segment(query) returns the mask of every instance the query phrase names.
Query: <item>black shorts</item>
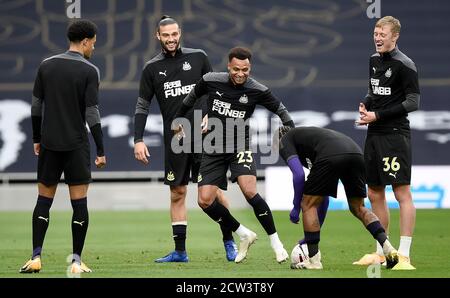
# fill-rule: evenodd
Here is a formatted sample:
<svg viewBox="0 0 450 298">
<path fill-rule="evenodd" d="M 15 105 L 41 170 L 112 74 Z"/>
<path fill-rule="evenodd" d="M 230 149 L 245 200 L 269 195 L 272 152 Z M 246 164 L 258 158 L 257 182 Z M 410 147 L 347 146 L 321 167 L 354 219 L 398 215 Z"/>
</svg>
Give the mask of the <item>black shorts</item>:
<svg viewBox="0 0 450 298">
<path fill-rule="evenodd" d="M 236 182 L 238 177 L 242 175 L 249 175 L 256 176 L 256 164 L 251 151 L 244 151 L 237 153 L 231 153 L 215 154 L 213 155 L 204 153 L 202 157 L 198 182 L 199 186 L 206 185 L 214 185 L 224 190 L 227 190 L 227 172 L 230 168 L 232 183 Z"/>
<path fill-rule="evenodd" d="M 410 137 L 400 134 L 390 134 L 380 135 L 368 135 L 365 144 L 364 156 L 366 168 L 367 180 L 368 185 L 375 186 L 380 186 L 400 184 L 410 184 L 411 178 L 411 150 Z"/>
<path fill-rule="evenodd" d="M 351 154 L 342 154 L 328 157 L 314 163 L 305 183 L 304 192 L 305 195 L 326 196 L 336 197 L 339 179 L 343 183 L 347 198 L 366 198 L 366 185 L 364 161 L 362 154 L 354 153 L 356 154 L 349 153 Z"/>
<path fill-rule="evenodd" d="M 173 135 L 173 131 L 165 131 L 164 137 L 165 163 L 165 173 L 164 184 L 174 186 L 187 185 L 191 181 L 195 183 L 197 182 L 201 158 L 201 153 L 186 153 L 182 152 L 178 153 L 174 153 L 171 146 Z M 193 144 L 190 142 L 186 144 L 190 147 L 190 152 L 193 152 Z M 178 144 L 182 146 L 185 139 L 181 139 Z"/>
<path fill-rule="evenodd" d="M 55 185 L 59 183 L 62 173 L 64 172 L 65 183 L 69 185 L 76 185 L 87 184 L 91 182 L 90 155 L 90 148 L 88 142 L 79 148 L 71 151 L 55 151 L 44 148 L 46 147 L 41 146 L 38 158 L 38 182 L 48 186 Z"/>
<path fill-rule="evenodd" d="M 176 154 L 169 148 L 169 150 L 165 150 L 165 175 L 164 184 L 173 186 L 186 185 L 188 184 L 190 180 L 196 184 L 199 172 L 201 156 L 200 158 L 201 154 L 187 153 L 182 153 Z"/>
</svg>

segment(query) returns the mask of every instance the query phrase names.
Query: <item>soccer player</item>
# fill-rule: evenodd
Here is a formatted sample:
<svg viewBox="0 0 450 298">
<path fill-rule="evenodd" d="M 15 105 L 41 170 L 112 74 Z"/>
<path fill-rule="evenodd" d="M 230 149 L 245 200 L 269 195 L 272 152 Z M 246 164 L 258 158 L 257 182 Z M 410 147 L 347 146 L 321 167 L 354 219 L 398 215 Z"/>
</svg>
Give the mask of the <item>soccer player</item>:
<svg viewBox="0 0 450 298">
<path fill-rule="evenodd" d="M 49 223 L 49 212 L 62 172 L 68 185 L 73 213 L 71 224 L 73 245 L 73 258 L 70 270 L 74 273 L 92 272 L 81 260 L 81 256 L 89 223 L 87 203 L 87 196 L 88 186 L 91 181 L 90 158 L 90 149 L 85 122 L 88 124 L 97 148 L 95 164 L 98 168 L 103 168 L 106 164 L 98 103 L 98 93 L 100 77 L 98 68 L 88 61 L 93 52 L 96 39 L 97 26 L 88 20 L 76 20 L 68 27 L 67 36 L 70 42 L 70 49 L 64 53 L 45 59 L 39 67 L 34 85 L 31 108 L 34 152 L 38 157 L 38 198 L 32 217 L 33 250 L 31 259 L 20 269 L 21 273 L 39 272 L 41 268 L 41 256 L 44 239 Z"/>
<path fill-rule="evenodd" d="M 329 129 L 313 127 L 298 127 L 290 130 L 279 129 L 280 154 L 295 172 L 299 172 L 298 177 L 302 176 L 303 164 L 308 165 L 310 172 L 307 180 L 304 185 L 303 196 L 301 204 L 304 235 L 308 250 L 308 258 L 302 262 L 290 266 L 294 269 L 322 269 L 321 254 L 319 250 L 320 232 L 321 227 L 319 222 L 318 209 L 323 203 L 325 195 L 336 197 L 339 178 L 344 186 L 350 210 L 354 216 L 358 218 L 381 246 L 388 262 L 387 267 L 391 268 L 399 261 L 397 252 L 387 239 L 386 233 L 375 214 L 364 206 L 364 198 L 366 197 L 364 161 L 362 152 L 358 145 L 350 138 L 343 134 Z"/>
<path fill-rule="evenodd" d="M 199 183 L 199 193 L 198 204 L 207 215 L 223 227 L 230 228 L 240 236 L 239 252 L 234 262 L 239 263 L 246 257 L 250 245 L 254 243 L 257 237 L 255 233 L 239 223 L 221 203 L 214 198 L 218 188 L 227 190 L 227 172 L 230 168 L 232 182 L 237 182 L 244 196 L 252 207 L 257 218 L 269 236 L 271 244 L 276 256 L 276 260 L 281 263 L 287 259 L 288 255 L 278 236 L 270 209 L 266 202 L 258 193 L 256 187 L 256 166 L 250 146 L 249 125 L 244 123 L 251 117 L 257 104 L 263 106 L 280 117 L 284 125 L 295 126 L 286 108 L 279 100 L 274 97 L 269 89 L 249 76 L 251 69 L 251 51 L 245 48 L 237 47 L 229 50 L 228 61 L 228 72 L 216 72 L 205 74 L 183 101 L 183 105 L 177 113 L 177 118 L 185 115 L 201 96 L 208 94 L 208 113 L 209 125 L 213 119 L 215 128 L 207 137 L 216 136 L 214 145 L 209 146 L 205 139 L 203 147 L 204 151 L 201 162 L 200 173 L 202 179 Z M 177 122 L 173 124 L 176 133 L 181 133 Z"/>
<path fill-rule="evenodd" d="M 398 49 L 397 44 L 401 26 L 399 20 L 391 16 L 386 16 L 377 21 L 374 31 L 374 40 L 376 53 L 371 56 L 369 64 L 370 75 L 368 93 L 359 107 L 360 118 L 357 124 L 362 125 L 368 125 L 368 129 L 364 153 L 368 185 L 368 195 L 374 212 L 379 218 L 386 231 L 389 231 L 389 211 L 386 203 L 385 190 L 386 185 L 392 185 L 394 195 L 400 206 L 400 243 L 399 250 L 400 260 L 395 269 L 402 270 L 410 270 L 415 269 L 410 263 L 410 250 L 416 215 L 410 188 L 411 174 L 411 146 L 408 113 L 417 110 L 419 106 L 420 94 L 417 69 L 413 61 Z M 382 248 L 377 243 L 377 249 L 375 253 L 366 255 L 354 264 L 367 265 L 374 263 L 383 263 Z"/>
<path fill-rule="evenodd" d="M 302 165 L 297 156 L 287 156 L 285 150 L 281 150 L 279 146 L 279 140 L 274 138 L 274 149 L 279 150 L 280 155 L 285 162 L 288 166 L 293 176 L 293 186 L 294 190 L 293 207 L 290 213 L 290 221 L 293 223 L 298 224 L 299 220 L 299 216 L 301 209 L 301 201 L 303 197 L 304 188 L 305 182 L 305 174 Z M 329 197 L 325 195 L 322 202 L 318 208 L 318 213 L 319 223 L 322 228 L 327 212 L 329 204 Z M 289 126 L 280 127 L 281 134 L 285 134 L 290 128 Z M 303 238 L 298 241 L 299 245 L 307 244 L 305 238 Z"/>
<path fill-rule="evenodd" d="M 158 262 L 189 262 L 186 250 L 187 213 L 185 202 L 188 182 L 191 176 L 193 182 L 197 182 L 198 172 L 200 164 L 200 157 L 195 153 L 174 153 L 171 147 L 171 141 L 173 134 L 171 130 L 171 124 L 177 110 L 181 105 L 184 97 L 201 77 L 212 70 L 210 63 L 206 54 L 203 50 L 180 47 L 181 35 L 181 30 L 177 21 L 168 16 L 163 16 L 157 25 L 156 36 L 160 42 L 162 51 L 146 63 L 142 72 L 138 98 L 135 113 L 135 119 L 134 152 L 135 158 L 143 163 L 148 164 L 150 155 L 147 147 L 143 140 L 143 134 L 149 112 L 150 103 L 155 94 L 162 114 L 164 125 L 165 171 L 165 184 L 170 186 L 170 210 L 175 250 L 165 256 L 154 260 Z M 234 261 L 237 254 L 237 247 L 234 241 L 231 230 L 222 229 L 223 239 L 227 260 Z M 228 201 L 220 190 L 216 195 L 221 203 L 228 207 Z M 201 131 L 201 123 L 193 123 L 192 128 Z M 194 109 L 190 109 L 188 118 L 193 122 Z M 202 111 L 202 102 L 194 108 Z M 193 146 L 193 139 L 187 140 L 182 140 L 189 143 Z"/>
</svg>

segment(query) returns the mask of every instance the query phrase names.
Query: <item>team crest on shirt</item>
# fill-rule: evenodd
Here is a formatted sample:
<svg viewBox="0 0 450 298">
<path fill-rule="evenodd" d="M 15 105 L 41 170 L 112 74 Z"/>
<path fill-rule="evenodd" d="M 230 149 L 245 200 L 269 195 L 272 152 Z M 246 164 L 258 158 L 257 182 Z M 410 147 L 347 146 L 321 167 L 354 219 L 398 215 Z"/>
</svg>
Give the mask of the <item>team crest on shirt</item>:
<svg viewBox="0 0 450 298">
<path fill-rule="evenodd" d="M 184 72 L 185 71 L 191 70 L 192 67 L 191 66 L 187 61 L 185 61 L 182 68 L 183 68 Z"/>
<path fill-rule="evenodd" d="M 166 179 L 169 181 L 173 181 L 175 180 L 175 176 L 173 172 L 172 171 L 168 171 L 170 172 L 168 173 Z"/>
<path fill-rule="evenodd" d="M 239 99 L 239 102 L 244 104 L 248 103 L 248 98 L 246 94 L 242 95 Z"/>
<path fill-rule="evenodd" d="M 305 159 L 307 163 L 307 167 L 310 171 L 311 170 L 313 165 L 310 159 L 309 158 L 305 158 Z"/>
<path fill-rule="evenodd" d="M 388 78 L 390 78 L 392 74 L 392 71 L 390 67 L 385 73 L 385 76 Z"/>
</svg>

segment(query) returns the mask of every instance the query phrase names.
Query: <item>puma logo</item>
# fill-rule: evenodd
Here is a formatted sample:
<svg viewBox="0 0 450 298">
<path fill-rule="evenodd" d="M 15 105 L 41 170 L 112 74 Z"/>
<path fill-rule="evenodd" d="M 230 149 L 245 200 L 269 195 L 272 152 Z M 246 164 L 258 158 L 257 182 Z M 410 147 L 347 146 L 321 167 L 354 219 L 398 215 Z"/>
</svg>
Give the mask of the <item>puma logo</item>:
<svg viewBox="0 0 450 298">
<path fill-rule="evenodd" d="M 47 222 L 49 221 L 49 218 L 45 218 L 41 216 L 39 216 L 38 219 L 41 219 Z"/>
<path fill-rule="evenodd" d="M 216 94 L 220 96 L 218 97 L 223 97 L 221 96 L 225 93 L 221 93 L 218 91 L 216 91 Z"/>
<path fill-rule="evenodd" d="M 220 223 L 222 221 L 222 217 L 221 217 L 215 222 Z"/>
<path fill-rule="evenodd" d="M 259 217 L 266 216 L 268 215 L 268 211 L 265 212 L 261 214 L 258 214 Z"/>
<path fill-rule="evenodd" d="M 79 222 L 77 221 L 73 221 L 74 224 L 80 224 L 78 225 L 83 226 L 84 221 Z"/>
<path fill-rule="evenodd" d="M 390 176 L 393 176 L 396 180 L 396 173 L 389 173 Z"/>
<path fill-rule="evenodd" d="M 376 73 L 376 68 L 374 67 L 372 67 L 374 73 Z"/>
<path fill-rule="evenodd" d="M 163 76 L 167 77 L 167 73 L 166 75 L 167 70 L 166 70 L 163 72 L 160 71 L 159 74 L 161 75 L 165 75 Z"/>
<path fill-rule="evenodd" d="M 245 164 L 242 166 L 247 167 L 250 171 L 251 169 L 251 165 L 245 165 Z"/>
</svg>

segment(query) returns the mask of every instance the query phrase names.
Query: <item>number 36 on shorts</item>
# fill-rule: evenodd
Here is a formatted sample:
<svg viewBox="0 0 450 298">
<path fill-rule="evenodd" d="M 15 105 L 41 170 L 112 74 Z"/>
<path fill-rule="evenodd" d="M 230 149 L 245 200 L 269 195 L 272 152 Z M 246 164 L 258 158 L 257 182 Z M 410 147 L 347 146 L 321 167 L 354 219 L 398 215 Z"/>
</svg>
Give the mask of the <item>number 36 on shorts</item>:
<svg viewBox="0 0 450 298">
<path fill-rule="evenodd" d="M 384 163 L 383 171 L 386 172 L 390 171 L 391 170 L 395 172 L 397 172 L 400 168 L 401 167 L 399 162 L 397 162 L 397 157 L 391 157 L 393 158 L 387 157 L 382 158 L 382 159 Z"/>
</svg>

